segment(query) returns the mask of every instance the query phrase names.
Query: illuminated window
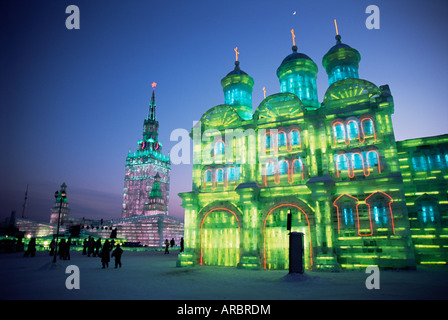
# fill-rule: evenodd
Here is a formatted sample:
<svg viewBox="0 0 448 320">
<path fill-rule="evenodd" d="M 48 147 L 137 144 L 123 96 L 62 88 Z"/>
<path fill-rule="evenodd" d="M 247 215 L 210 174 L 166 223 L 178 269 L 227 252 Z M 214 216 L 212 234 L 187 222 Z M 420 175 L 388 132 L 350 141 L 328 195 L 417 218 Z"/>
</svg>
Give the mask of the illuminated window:
<svg viewBox="0 0 448 320">
<path fill-rule="evenodd" d="M 336 141 L 343 140 L 345 140 L 345 129 L 344 125 L 340 122 L 338 122 L 333 125 L 334 136 Z"/>
<path fill-rule="evenodd" d="M 211 182 L 212 180 L 212 174 L 210 170 L 206 170 L 205 173 L 205 180 L 206 184 L 207 182 Z"/>
<path fill-rule="evenodd" d="M 291 145 L 300 145 L 300 135 L 298 130 L 296 129 L 295 129 L 290 132 L 290 137 Z"/>
<path fill-rule="evenodd" d="M 347 126 L 348 136 L 350 140 L 359 137 L 359 133 L 358 124 L 355 120 L 350 120 L 347 124 Z"/>
<path fill-rule="evenodd" d="M 279 132 L 278 135 L 278 145 L 279 147 L 286 146 L 286 136 L 285 132 Z"/>
<path fill-rule="evenodd" d="M 230 181 L 234 181 L 239 180 L 239 168 L 231 167 L 229 168 L 228 169 L 228 180 Z"/>
<path fill-rule="evenodd" d="M 346 207 L 342 209 L 343 219 L 344 225 L 348 226 L 352 226 L 354 225 L 353 210 L 354 209 Z"/>
<path fill-rule="evenodd" d="M 335 161 L 337 168 L 337 170 L 348 170 L 349 166 L 348 157 L 344 154 L 337 154 L 339 155 L 335 155 Z"/>
<path fill-rule="evenodd" d="M 425 171 L 428 169 L 428 165 L 426 161 L 426 157 L 422 155 L 418 156 L 414 156 L 412 159 L 412 164 L 414 171 Z"/>
<path fill-rule="evenodd" d="M 422 205 L 421 212 L 422 220 L 424 223 L 431 222 L 435 222 L 435 213 L 434 206 L 432 205 L 424 205 L 423 207 Z"/>
<path fill-rule="evenodd" d="M 271 161 L 266 164 L 266 176 L 272 176 L 274 173 L 274 168 L 273 161 L 272 163 Z"/>
<path fill-rule="evenodd" d="M 416 204 L 418 209 L 418 215 L 419 221 L 425 225 L 426 224 L 438 223 L 439 219 L 438 200 L 426 194 L 424 194 L 416 200 Z"/>
<path fill-rule="evenodd" d="M 273 140 L 271 135 L 273 134 L 267 133 L 265 136 L 265 145 L 266 149 L 271 148 L 273 145 Z"/>
<path fill-rule="evenodd" d="M 353 153 L 352 156 L 352 165 L 354 169 L 363 169 L 363 158 L 361 154 L 357 153 Z"/>
<path fill-rule="evenodd" d="M 371 168 L 377 166 L 379 162 L 378 161 L 378 155 L 376 151 L 371 151 L 367 152 L 367 159 L 368 167 Z"/>
<path fill-rule="evenodd" d="M 216 182 L 222 182 L 223 180 L 223 169 L 219 168 L 218 170 L 217 168 L 216 175 Z"/>
<path fill-rule="evenodd" d="M 288 174 L 288 165 L 287 161 L 283 160 L 282 159 L 279 163 L 279 173 L 280 175 L 284 175 Z"/>
<path fill-rule="evenodd" d="M 224 142 L 221 140 L 219 141 L 215 144 L 215 155 L 220 156 L 218 155 L 223 155 L 225 153 L 225 149 Z"/>
<path fill-rule="evenodd" d="M 387 211 L 386 208 L 382 202 L 378 202 L 373 205 L 373 217 L 376 224 L 380 226 L 387 226 L 388 219 L 387 215 Z"/>
<path fill-rule="evenodd" d="M 373 135 L 374 134 L 374 130 L 373 123 L 372 119 L 368 118 L 361 120 L 363 132 L 365 136 Z"/>
</svg>

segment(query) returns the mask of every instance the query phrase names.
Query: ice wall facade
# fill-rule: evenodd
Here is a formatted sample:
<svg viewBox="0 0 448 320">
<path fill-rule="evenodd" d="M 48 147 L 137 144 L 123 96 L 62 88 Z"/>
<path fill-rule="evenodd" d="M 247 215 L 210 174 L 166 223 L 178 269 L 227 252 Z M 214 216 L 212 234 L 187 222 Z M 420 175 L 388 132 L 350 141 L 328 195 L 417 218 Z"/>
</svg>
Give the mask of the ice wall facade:
<svg viewBox="0 0 448 320">
<path fill-rule="evenodd" d="M 377 265 L 383 268 L 415 268 L 416 262 L 403 181 L 391 117 L 394 111 L 393 99 L 388 85 L 379 86 L 358 77 L 360 55 L 358 51 L 343 43 L 338 34 L 336 44 L 325 55 L 322 62 L 328 75 L 329 85 L 320 104 L 317 99 L 316 79 L 318 69 L 313 60 L 293 47 L 293 52 L 285 58 L 277 70 L 281 92 L 266 97 L 251 115 L 247 110 L 252 110 L 251 99 L 229 100 L 229 91 L 234 96 L 246 97 L 252 93 L 253 79 L 239 67 L 239 60 L 235 65 L 235 69 L 221 80 L 226 104 L 216 106 L 205 112 L 191 133 L 194 143 L 194 155 L 192 192 L 180 193 L 185 211 L 185 253 L 179 255 L 178 266 L 200 264 L 272 269 L 288 269 L 288 233 L 286 225 L 288 211 L 292 213 L 292 231 L 304 232 L 305 238 L 305 267 L 309 269 L 336 270 L 364 268 L 369 265 Z M 446 183 L 443 196 L 446 200 Z"/>
</svg>

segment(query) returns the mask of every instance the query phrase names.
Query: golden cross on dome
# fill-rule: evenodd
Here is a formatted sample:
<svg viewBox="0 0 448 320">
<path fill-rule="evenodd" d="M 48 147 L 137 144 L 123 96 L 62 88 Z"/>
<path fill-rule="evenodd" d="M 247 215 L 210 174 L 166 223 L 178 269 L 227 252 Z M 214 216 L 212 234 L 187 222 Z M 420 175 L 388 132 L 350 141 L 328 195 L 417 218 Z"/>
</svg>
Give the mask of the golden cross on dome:
<svg viewBox="0 0 448 320">
<path fill-rule="evenodd" d="M 336 31 L 336 35 L 339 35 L 338 30 L 337 22 L 335 18 L 334 21 Z"/>
<path fill-rule="evenodd" d="M 234 49 L 236 56 L 236 61 L 238 61 L 238 56 L 239 54 L 238 47 L 235 47 Z"/>
<path fill-rule="evenodd" d="M 263 87 L 264 98 L 266 98 L 266 89 L 267 88 Z"/>
<path fill-rule="evenodd" d="M 295 37 L 296 37 L 294 33 L 294 29 L 291 29 L 292 38 L 293 42 L 293 46 L 297 45 L 295 43 Z"/>
</svg>

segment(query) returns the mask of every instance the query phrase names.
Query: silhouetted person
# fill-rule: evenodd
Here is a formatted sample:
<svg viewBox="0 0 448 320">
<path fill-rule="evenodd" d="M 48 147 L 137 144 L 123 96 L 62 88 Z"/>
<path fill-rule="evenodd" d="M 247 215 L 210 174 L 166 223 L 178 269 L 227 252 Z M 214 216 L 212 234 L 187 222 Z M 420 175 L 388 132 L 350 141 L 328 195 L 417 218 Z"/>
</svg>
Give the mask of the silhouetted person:
<svg viewBox="0 0 448 320">
<path fill-rule="evenodd" d="M 166 246 L 165 251 L 164 255 L 165 254 L 169 254 L 169 246 L 170 244 L 167 238 L 165 242 L 165 248 Z"/>
<path fill-rule="evenodd" d="M 180 244 L 180 252 L 183 252 L 184 250 L 184 241 L 183 237 L 181 237 Z"/>
<path fill-rule="evenodd" d="M 24 255 L 25 257 L 29 256 L 33 257 L 35 256 L 36 248 L 36 237 L 35 239 L 34 237 L 30 239 L 27 250 Z"/>
<path fill-rule="evenodd" d="M 63 259 L 66 260 L 70 260 L 70 250 L 71 242 L 71 238 L 69 237 L 65 244 L 64 255 Z"/>
<path fill-rule="evenodd" d="M 94 239 L 90 236 L 89 235 L 88 251 L 88 257 L 90 257 L 90 255 L 94 254 L 95 244 L 95 243 Z"/>
<path fill-rule="evenodd" d="M 50 244 L 50 256 L 54 256 L 55 246 L 56 248 L 56 242 L 54 238 L 53 238 Z"/>
<path fill-rule="evenodd" d="M 66 260 L 64 259 L 65 255 L 65 250 L 66 248 L 65 239 L 61 239 L 59 243 L 58 250 L 59 257 L 60 261 L 62 259 Z"/>
<path fill-rule="evenodd" d="M 88 239 L 86 237 L 83 242 L 83 250 L 82 255 L 86 255 L 89 243 Z"/>
<path fill-rule="evenodd" d="M 175 241 L 173 237 L 170 242 L 170 246 L 173 247 L 175 245 Z"/>
<path fill-rule="evenodd" d="M 122 265 L 121 262 L 121 258 L 123 251 L 120 246 L 119 244 L 118 244 L 112 254 L 112 257 L 115 257 L 115 267 L 116 269 L 119 265 L 120 269 Z"/>
<path fill-rule="evenodd" d="M 110 245 L 109 240 L 106 240 L 102 248 L 101 257 L 102 264 L 102 268 L 108 267 L 108 264 L 110 260 Z"/>
<path fill-rule="evenodd" d="M 96 241 L 95 246 L 95 251 L 93 257 L 94 255 L 94 257 L 98 255 L 99 257 L 99 253 L 102 246 L 101 243 L 101 238 L 100 238 Z"/>
</svg>

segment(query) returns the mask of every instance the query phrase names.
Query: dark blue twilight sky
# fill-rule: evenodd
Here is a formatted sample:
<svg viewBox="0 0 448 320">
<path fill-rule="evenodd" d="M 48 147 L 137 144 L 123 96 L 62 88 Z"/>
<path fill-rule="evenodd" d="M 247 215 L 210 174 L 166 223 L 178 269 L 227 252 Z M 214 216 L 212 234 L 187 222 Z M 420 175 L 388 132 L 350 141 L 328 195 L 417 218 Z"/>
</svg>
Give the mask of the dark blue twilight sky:
<svg viewBox="0 0 448 320">
<path fill-rule="evenodd" d="M 7 218 L 14 209 L 20 217 L 26 185 L 29 184 L 28 205 L 24 216 L 35 220 L 48 221 L 54 193 L 65 180 L 68 186 L 68 198 L 74 217 L 116 218 L 121 216 L 121 208 L 125 159 L 129 149 L 135 150 L 142 135 L 142 128 L 152 90 L 151 83 L 157 81 L 156 98 L 161 139 L 166 154 L 176 142 L 170 142 L 170 133 L 177 128 L 190 129 L 206 110 L 224 102 L 220 81 L 234 66 L 234 46 L 239 47 L 241 68 L 255 79 L 253 105 L 255 109 L 263 99 L 262 87 L 266 87 L 268 95 L 279 92 L 276 70 L 283 58 L 291 52 L 291 28 L 295 29 L 296 41 L 300 51 L 310 56 L 319 66 L 318 82 L 319 98 L 321 102 L 327 87 L 327 77 L 321 63 L 323 55 L 335 44 L 333 19 L 337 19 L 343 42 L 357 49 L 361 54 L 359 76 L 378 85 L 389 84 L 395 101 L 394 127 L 397 140 L 448 133 L 448 109 L 446 103 L 448 64 L 448 2 L 444 0 L 417 1 L 401 0 L 288 1 L 284 0 L 266 1 L 133 0 L 39 1 L 7 0 L 0 3 L 1 48 L 0 73 L 1 132 L 0 219 Z M 171 175 L 170 214 L 183 219 L 183 213 L 177 193 L 191 191 L 191 165 L 173 165 Z M 365 27 L 366 7 L 373 4 L 380 8 L 380 30 L 370 30 Z M 66 30 L 66 6 L 76 4 L 80 10 L 80 30 Z"/>
</svg>

